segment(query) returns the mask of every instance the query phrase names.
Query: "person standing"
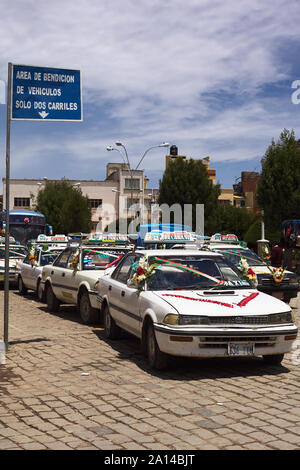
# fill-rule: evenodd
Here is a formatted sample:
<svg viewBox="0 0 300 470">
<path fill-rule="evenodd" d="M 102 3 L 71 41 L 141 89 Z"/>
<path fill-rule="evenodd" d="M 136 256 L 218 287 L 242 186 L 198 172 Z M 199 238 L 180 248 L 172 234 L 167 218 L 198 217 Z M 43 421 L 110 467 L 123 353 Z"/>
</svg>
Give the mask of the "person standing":
<svg viewBox="0 0 300 470">
<path fill-rule="evenodd" d="M 281 267 L 283 262 L 283 258 L 284 250 L 280 244 L 276 241 L 274 241 L 271 251 L 271 265 L 275 267 Z"/>
</svg>

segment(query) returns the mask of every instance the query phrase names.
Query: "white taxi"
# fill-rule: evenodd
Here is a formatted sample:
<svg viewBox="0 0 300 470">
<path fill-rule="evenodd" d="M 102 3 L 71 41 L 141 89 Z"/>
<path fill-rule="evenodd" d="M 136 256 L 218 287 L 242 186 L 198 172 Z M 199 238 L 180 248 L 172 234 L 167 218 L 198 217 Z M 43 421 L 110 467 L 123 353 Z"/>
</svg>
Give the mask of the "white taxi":
<svg viewBox="0 0 300 470">
<path fill-rule="evenodd" d="M 45 265 L 52 264 L 60 253 L 65 249 L 62 247 L 53 247 L 41 247 L 35 248 L 34 255 L 29 252 L 25 259 L 18 263 L 17 270 L 17 281 L 18 289 L 20 294 L 26 294 L 28 290 L 33 290 L 41 302 L 45 300 L 43 286 L 41 282 L 42 276 L 42 270 Z"/>
<path fill-rule="evenodd" d="M 237 266 L 240 264 L 241 259 L 246 260 L 248 266 L 256 274 L 257 280 L 257 286 L 258 290 L 269 294 L 289 303 L 292 298 L 296 298 L 300 289 L 299 277 L 296 273 L 286 270 L 281 272 L 278 280 L 276 276 L 277 271 L 265 261 L 261 258 L 252 250 L 245 246 L 239 241 L 237 236 L 233 234 L 226 235 L 216 234 L 210 238 L 212 239 L 203 245 L 216 252 L 221 253 L 231 262 Z"/>
<path fill-rule="evenodd" d="M 13 237 L 10 237 L 9 252 L 9 283 L 15 283 L 18 264 L 24 259 L 27 254 L 27 250 L 25 246 L 15 244 L 15 241 Z M 3 282 L 5 278 L 5 239 L 2 237 L 0 237 L 0 282 Z"/>
<path fill-rule="evenodd" d="M 128 251 L 131 251 L 133 247 L 129 242 L 126 236 L 114 238 L 108 234 L 98 234 L 97 238 L 94 233 L 89 241 L 85 241 L 81 244 L 77 242 L 71 242 L 67 248 L 57 257 L 52 266 L 44 266 L 42 273 L 42 281 L 48 310 L 53 313 L 59 309 L 60 304 L 71 304 L 77 306 L 83 323 L 88 324 L 96 322 L 99 318 L 99 305 L 97 299 L 97 291 L 95 285 L 100 277 L 111 271 Z"/>
<path fill-rule="evenodd" d="M 150 366 L 158 369 L 166 366 L 166 358 L 170 355 L 202 358 L 213 357 L 262 356 L 267 363 L 276 364 L 281 362 L 285 353 L 291 350 L 297 335 L 297 331 L 292 310 L 287 304 L 255 289 L 248 280 L 243 278 L 239 270 L 222 255 L 212 252 L 196 250 L 137 250 L 125 256 L 110 276 L 103 277 L 99 280 L 98 296 L 104 318 L 104 331 L 106 338 L 117 339 L 123 329 L 138 337 L 147 356 Z"/>
</svg>

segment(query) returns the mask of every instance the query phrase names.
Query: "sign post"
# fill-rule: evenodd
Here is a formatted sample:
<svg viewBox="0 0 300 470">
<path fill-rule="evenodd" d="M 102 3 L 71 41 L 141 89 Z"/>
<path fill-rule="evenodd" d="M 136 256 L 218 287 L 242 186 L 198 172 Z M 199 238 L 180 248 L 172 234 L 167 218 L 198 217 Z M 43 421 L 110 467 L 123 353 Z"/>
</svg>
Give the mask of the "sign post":
<svg viewBox="0 0 300 470">
<path fill-rule="evenodd" d="M 5 348 L 8 349 L 8 333 L 9 311 L 9 234 L 10 231 L 9 226 L 9 215 L 10 193 L 10 128 L 11 106 L 11 102 L 10 98 L 11 94 L 11 87 L 12 65 L 10 62 L 8 65 L 8 79 L 7 102 L 7 112 L 6 135 L 6 206 L 6 215 L 5 238 L 5 264 L 4 287 L 4 338 Z"/>
<path fill-rule="evenodd" d="M 9 225 L 10 201 L 10 131 L 11 121 L 65 121 L 82 122 L 83 118 L 82 101 L 81 72 L 77 70 L 24 65 L 16 65 L 9 62 L 8 67 L 7 112 L 6 147 L 6 204 L 5 253 L 4 305 L 4 341 L 6 349 L 8 348 L 9 293 L 9 241 L 10 229 Z"/>
</svg>

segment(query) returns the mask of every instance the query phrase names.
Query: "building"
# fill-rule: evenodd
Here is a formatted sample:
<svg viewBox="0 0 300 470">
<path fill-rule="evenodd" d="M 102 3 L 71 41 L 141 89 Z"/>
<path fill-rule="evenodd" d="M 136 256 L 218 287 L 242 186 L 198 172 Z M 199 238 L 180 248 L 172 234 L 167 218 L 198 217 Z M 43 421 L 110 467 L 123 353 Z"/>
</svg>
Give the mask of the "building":
<svg viewBox="0 0 300 470">
<path fill-rule="evenodd" d="M 158 189 L 147 189 L 148 180 L 144 174 L 144 170 L 130 170 L 127 165 L 119 163 L 109 163 L 106 168 L 106 178 L 104 181 L 98 180 L 68 180 L 75 187 L 80 188 L 84 196 L 87 196 L 92 210 L 92 231 L 97 231 L 101 232 L 118 218 L 125 219 L 137 213 L 145 222 L 151 219 L 151 205 L 156 201 L 158 193 Z M 47 181 L 56 181 L 44 178 L 40 179 L 10 179 L 10 210 L 17 209 L 34 209 L 35 203 L 38 193 L 47 183 Z M 3 177 L 3 208 L 6 208 L 6 181 Z M 134 209 L 129 209 L 133 204 L 137 204 Z"/>
<path fill-rule="evenodd" d="M 256 198 L 257 186 L 259 178 L 259 173 L 255 172 L 244 171 L 233 186 L 233 189 L 221 189 L 221 193 L 218 199 L 221 204 L 230 204 L 236 207 L 243 207 L 256 214 L 260 210 L 257 205 Z"/>
</svg>

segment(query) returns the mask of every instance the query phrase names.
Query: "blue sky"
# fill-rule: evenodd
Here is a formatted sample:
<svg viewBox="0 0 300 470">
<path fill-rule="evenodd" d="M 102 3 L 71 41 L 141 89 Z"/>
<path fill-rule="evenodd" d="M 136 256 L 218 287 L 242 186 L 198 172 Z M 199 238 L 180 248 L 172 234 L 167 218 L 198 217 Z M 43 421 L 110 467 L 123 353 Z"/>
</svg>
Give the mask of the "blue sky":
<svg viewBox="0 0 300 470">
<path fill-rule="evenodd" d="M 248 0 L 164 0 L 83 0 L 61 1 L 2 0 L 0 20 L 0 101 L 4 102 L 3 83 L 7 81 L 7 63 L 14 63 L 81 70 L 83 85 L 83 123 L 51 122 L 11 122 L 11 178 L 40 178 L 101 179 L 105 178 L 105 166 L 110 161 L 121 161 L 118 152 L 107 152 L 105 148 L 119 140 L 126 146 L 132 166 L 135 167 L 146 149 L 164 142 L 177 145 L 180 153 L 192 158 L 210 157 L 211 167 L 217 169 L 217 180 L 225 188 L 230 188 L 242 171 L 260 171 L 260 161 L 272 139 L 277 140 L 283 128 L 295 129 L 296 138 L 300 138 L 300 106 L 292 103 L 292 82 L 300 78 L 299 48 L 300 44 L 299 22 L 300 6 L 298 1 L 275 0 L 271 2 Z M 142 165 L 149 179 L 149 185 L 156 188 L 164 170 L 166 149 L 154 149 L 148 153 Z M 6 105 L 0 104 L 0 177 L 5 176 Z"/>
</svg>

